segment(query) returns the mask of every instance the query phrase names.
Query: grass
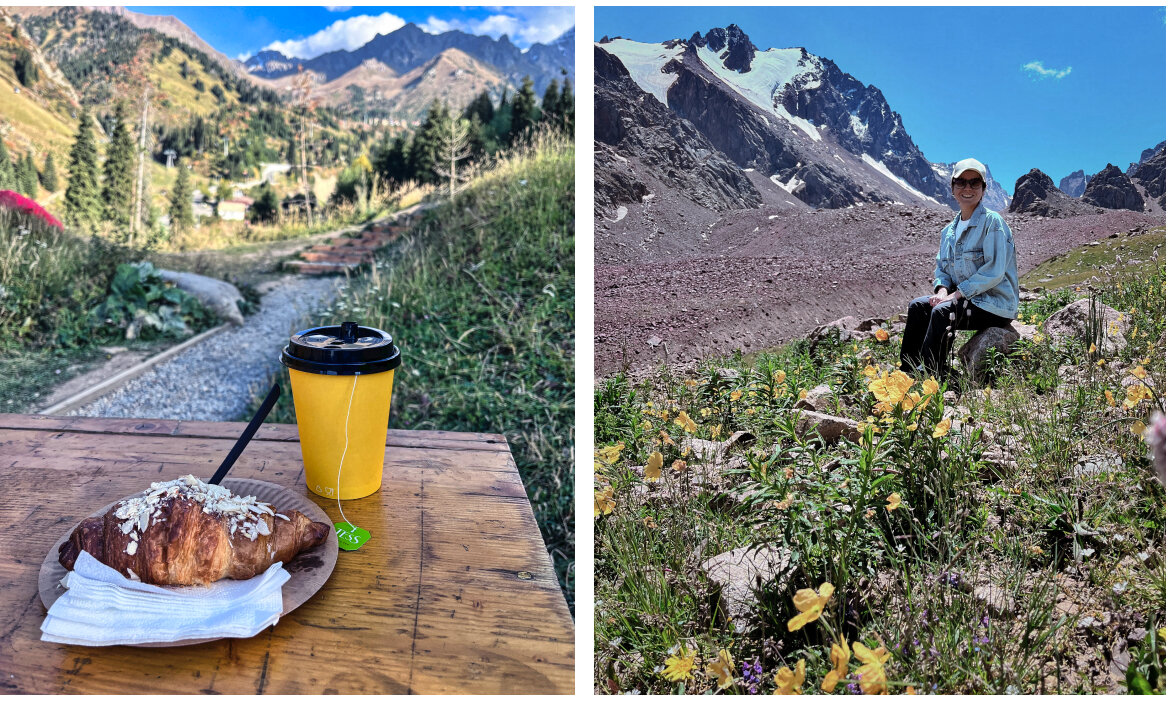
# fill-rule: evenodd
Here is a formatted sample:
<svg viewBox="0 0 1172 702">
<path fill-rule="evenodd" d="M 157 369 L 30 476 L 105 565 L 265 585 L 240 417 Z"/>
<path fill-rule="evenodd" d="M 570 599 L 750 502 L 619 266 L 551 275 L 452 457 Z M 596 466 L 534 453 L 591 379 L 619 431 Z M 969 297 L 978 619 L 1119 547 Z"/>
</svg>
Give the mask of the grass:
<svg viewBox="0 0 1172 702">
<path fill-rule="evenodd" d="M 370 271 L 352 280 L 332 311 L 316 322 L 333 325 L 349 319 L 392 332 L 405 360 L 396 377 L 390 423 L 394 427 L 501 433 L 508 439 L 567 600 L 573 608 L 573 367 L 574 345 L 573 207 L 574 155 L 571 141 L 541 136 L 532 147 L 507 157 L 449 202 L 434 209 L 389 252 L 384 252 Z M 292 405 L 284 402 L 275 409 L 270 421 L 295 422 Z M 282 370 L 277 377 L 288 393 L 288 374 Z"/>
<path fill-rule="evenodd" d="M 1166 227 L 1155 227 L 1137 235 L 1102 239 L 1097 246 L 1080 246 L 1069 252 L 1052 257 L 1035 268 L 1022 278 L 1021 283 L 1026 288 L 1040 287 L 1055 290 L 1094 283 L 1103 267 L 1117 265 L 1117 259 L 1123 263 L 1133 260 L 1142 262 L 1131 267 L 1134 272 L 1144 275 L 1156 273 L 1164 259 L 1163 249 L 1166 245 Z"/>
<path fill-rule="evenodd" d="M 1131 690 L 1165 688 L 1165 492 L 1150 472 L 1147 445 L 1137 433 L 1165 398 L 1165 269 L 1122 270 L 1110 257 L 1094 284 L 1096 298 L 1133 317 L 1125 346 L 1115 356 L 1088 355 L 1085 338 L 1053 343 L 1023 339 L 993 385 L 933 389 L 921 381 L 891 391 L 892 408 L 882 407 L 882 373 L 898 367 L 899 330 L 892 325 L 890 340 L 798 341 L 773 351 L 708 360 L 692 373 L 664 370 L 637 384 L 620 375 L 604 380 L 595 390 L 595 684 L 597 693 L 770 693 L 802 664 L 806 693 L 817 690 L 832 667 L 831 647 L 841 636 L 872 651 L 881 646 L 890 657 L 864 670 L 855 646 L 833 692 L 857 692 L 869 682 L 895 692 L 995 694 L 1115 691 L 1112 663 Z M 757 607 L 740 622 L 729 621 L 701 564 L 716 555 L 746 546 L 774 546 L 789 552 L 792 573 L 756 584 Z M 795 421 L 795 404 L 822 383 L 830 389 L 824 412 L 844 417 L 863 437 L 825 441 Z M 743 448 L 731 449 L 719 471 L 698 457 L 696 439 L 722 441 L 739 431 L 751 432 Z M 1022 320 L 1038 323 L 1086 291 L 1062 289 L 1022 307 Z M 809 622 L 791 631 L 790 620 L 815 603 L 823 582 L 834 588 L 821 613 L 812 609 Z M 1148 370 L 1142 381 L 1132 371 L 1142 365 Z M 1132 385 L 1135 406 L 1123 406 Z"/>
</svg>

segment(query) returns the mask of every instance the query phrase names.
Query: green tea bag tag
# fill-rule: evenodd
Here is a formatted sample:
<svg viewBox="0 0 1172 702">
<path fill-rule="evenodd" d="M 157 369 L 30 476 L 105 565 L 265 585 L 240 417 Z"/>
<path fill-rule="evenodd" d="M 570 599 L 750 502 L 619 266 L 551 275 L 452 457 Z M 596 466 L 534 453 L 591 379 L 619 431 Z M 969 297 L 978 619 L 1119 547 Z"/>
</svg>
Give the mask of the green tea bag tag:
<svg viewBox="0 0 1172 702">
<path fill-rule="evenodd" d="M 371 534 L 366 530 L 345 522 L 335 523 L 336 534 L 339 542 L 339 547 L 344 550 L 351 551 L 357 550 L 362 546 L 371 538 Z"/>
</svg>

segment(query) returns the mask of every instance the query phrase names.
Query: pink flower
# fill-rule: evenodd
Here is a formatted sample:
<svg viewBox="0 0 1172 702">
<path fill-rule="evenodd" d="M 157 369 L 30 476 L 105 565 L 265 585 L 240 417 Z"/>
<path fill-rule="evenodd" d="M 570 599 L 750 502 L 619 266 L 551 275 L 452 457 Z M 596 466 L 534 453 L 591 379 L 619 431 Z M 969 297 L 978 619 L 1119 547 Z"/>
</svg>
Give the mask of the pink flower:
<svg viewBox="0 0 1172 702">
<path fill-rule="evenodd" d="M 34 201 L 12 190 L 0 190 L 0 207 L 33 217 L 48 225 L 64 230 L 63 224 Z"/>
</svg>

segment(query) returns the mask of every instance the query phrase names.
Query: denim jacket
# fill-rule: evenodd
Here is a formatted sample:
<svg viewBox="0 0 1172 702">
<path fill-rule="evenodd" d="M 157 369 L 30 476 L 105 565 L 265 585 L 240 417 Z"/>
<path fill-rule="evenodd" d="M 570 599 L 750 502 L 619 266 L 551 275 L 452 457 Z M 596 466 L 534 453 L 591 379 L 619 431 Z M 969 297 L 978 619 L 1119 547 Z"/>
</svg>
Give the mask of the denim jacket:
<svg viewBox="0 0 1172 702">
<path fill-rule="evenodd" d="M 1018 311 L 1018 281 L 1016 251 L 1011 230 L 1000 215 L 978 204 L 972 215 L 966 228 L 958 232 L 960 213 L 942 230 L 939 250 L 937 254 L 933 290 L 943 286 L 950 290 L 958 290 L 978 308 L 996 315 L 1010 319 L 1016 318 Z"/>
</svg>

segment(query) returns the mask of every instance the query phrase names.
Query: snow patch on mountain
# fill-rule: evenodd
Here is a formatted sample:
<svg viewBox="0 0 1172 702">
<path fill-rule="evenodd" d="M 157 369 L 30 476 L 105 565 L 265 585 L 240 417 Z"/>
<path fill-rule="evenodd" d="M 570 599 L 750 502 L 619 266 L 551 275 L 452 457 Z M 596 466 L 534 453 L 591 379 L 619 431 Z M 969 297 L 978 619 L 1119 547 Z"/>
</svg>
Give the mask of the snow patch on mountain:
<svg viewBox="0 0 1172 702">
<path fill-rule="evenodd" d="M 864 153 L 860 158 L 866 163 L 880 173 L 891 180 L 910 193 L 918 197 L 929 201 L 939 205 L 938 201 L 926 195 L 913 187 L 903 179 L 896 175 L 883 163 Z"/>
<path fill-rule="evenodd" d="M 748 72 L 743 73 L 725 68 L 721 55 L 705 47 L 697 49 L 698 57 L 712 73 L 751 103 L 767 112 L 781 117 L 805 133 L 814 141 L 821 141 L 822 137 L 815 126 L 809 121 L 790 114 L 780 103 L 780 94 L 786 85 L 811 72 L 809 67 L 801 63 L 801 49 L 772 49 L 756 52 Z"/>
<path fill-rule="evenodd" d="M 677 79 L 675 73 L 664 73 L 662 70 L 665 65 L 683 52 L 685 45 L 680 44 L 675 48 L 668 48 L 662 43 L 646 43 L 617 38 L 603 45 L 595 44 L 620 59 L 637 85 L 645 91 L 650 93 L 667 107 L 667 92 Z"/>
</svg>

